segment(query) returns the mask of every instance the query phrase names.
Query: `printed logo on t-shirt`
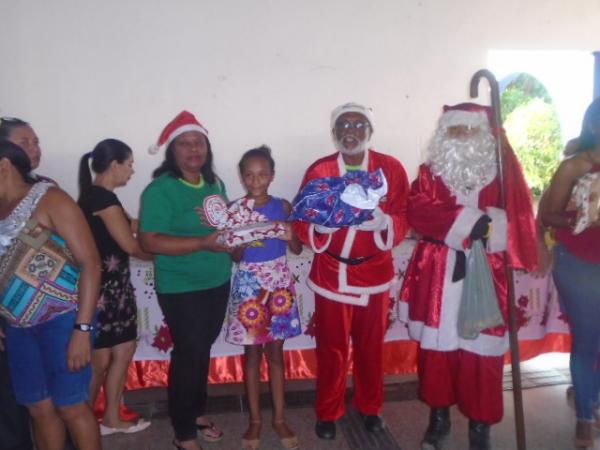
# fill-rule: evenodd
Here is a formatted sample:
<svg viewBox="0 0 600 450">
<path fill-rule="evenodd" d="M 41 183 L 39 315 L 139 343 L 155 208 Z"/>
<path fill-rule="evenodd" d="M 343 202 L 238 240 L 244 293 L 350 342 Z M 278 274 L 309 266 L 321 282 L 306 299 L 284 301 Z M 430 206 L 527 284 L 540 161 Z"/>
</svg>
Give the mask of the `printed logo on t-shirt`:
<svg viewBox="0 0 600 450">
<path fill-rule="evenodd" d="M 204 215 L 211 226 L 216 227 L 222 223 L 226 220 L 227 205 L 223 198 L 219 195 L 215 194 L 206 197 L 203 202 Z"/>
</svg>

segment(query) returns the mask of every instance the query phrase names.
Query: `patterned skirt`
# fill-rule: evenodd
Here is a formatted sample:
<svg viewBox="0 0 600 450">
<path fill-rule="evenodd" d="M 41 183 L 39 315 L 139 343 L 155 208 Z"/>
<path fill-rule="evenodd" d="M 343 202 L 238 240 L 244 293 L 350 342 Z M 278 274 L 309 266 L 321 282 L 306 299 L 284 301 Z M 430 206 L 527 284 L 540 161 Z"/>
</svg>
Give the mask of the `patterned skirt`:
<svg viewBox="0 0 600 450">
<path fill-rule="evenodd" d="M 293 277 L 287 264 L 286 255 L 273 260 L 257 263 L 241 262 L 233 278 L 228 308 L 226 341 L 233 344 L 242 345 L 250 345 L 263 344 L 276 340 L 281 340 L 296 336 L 301 333 L 301 326 Z"/>
<path fill-rule="evenodd" d="M 101 294 L 97 308 L 94 348 L 110 348 L 137 338 L 137 309 L 134 289 L 131 283 L 128 261 L 123 261 L 119 264 L 113 264 L 114 268 L 104 260 L 104 269 L 102 277 Z M 113 257 L 112 261 L 118 261 Z"/>
</svg>

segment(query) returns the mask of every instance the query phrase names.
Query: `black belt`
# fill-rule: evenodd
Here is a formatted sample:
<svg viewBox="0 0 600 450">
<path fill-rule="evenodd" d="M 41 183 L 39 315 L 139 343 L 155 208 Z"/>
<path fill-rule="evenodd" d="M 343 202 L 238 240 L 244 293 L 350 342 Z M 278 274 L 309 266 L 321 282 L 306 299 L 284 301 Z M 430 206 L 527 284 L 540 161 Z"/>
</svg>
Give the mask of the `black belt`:
<svg viewBox="0 0 600 450">
<path fill-rule="evenodd" d="M 345 264 L 350 265 L 358 265 L 372 258 L 377 255 L 372 255 L 368 256 L 351 258 L 345 258 L 338 255 L 336 255 L 332 253 L 325 249 L 325 253 L 337 260 Z"/>
<path fill-rule="evenodd" d="M 455 264 L 452 277 L 452 282 L 456 282 L 461 280 L 465 278 L 466 272 L 466 257 L 465 252 L 456 250 Z M 430 237 L 422 237 L 421 240 L 439 245 L 447 246 L 444 242 Z"/>
</svg>

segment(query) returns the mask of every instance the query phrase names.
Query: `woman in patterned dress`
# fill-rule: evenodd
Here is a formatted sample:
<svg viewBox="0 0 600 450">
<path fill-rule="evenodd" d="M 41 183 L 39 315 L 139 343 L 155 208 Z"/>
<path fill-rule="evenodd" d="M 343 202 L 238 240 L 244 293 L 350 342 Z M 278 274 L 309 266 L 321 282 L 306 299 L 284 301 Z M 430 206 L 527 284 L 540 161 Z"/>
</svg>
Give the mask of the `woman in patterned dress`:
<svg viewBox="0 0 600 450">
<path fill-rule="evenodd" d="M 131 422 L 122 420 L 119 411 L 128 368 L 136 348 L 137 328 L 137 312 L 134 289 L 130 281 L 129 255 L 142 259 L 151 259 L 150 255 L 143 252 L 134 236 L 132 223 L 113 190 L 126 185 L 133 173 L 133 153 L 125 143 L 115 139 L 106 139 L 97 144 L 93 151 L 85 154 L 80 161 L 79 178 L 80 196 L 78 202 L 83 211 L 90 226 L 102 259 L 102 274 L 100 298 L 98 303 L 94 347 L 92 358 L 93 375 L 90 390 L 91 405 L 95 403 L 100 387 L 104 387 L 106 406 L 100 430 L 103 435 L 118 433 L 132 433 L 145 429 L 150 423 L 146 421 Z M 90 162 L 95 176 L 92 182 Z"/>
<path fill-rule="evenodd" d="M 286 221 L 292 209 L 288 201 L 269 195 L 268 188 L 274 177 L 274 163 L 268 147 L 264 146 L 245 153 L 238 164 L 243 184 L 247 192 L 246 198 L 254 199 L 254 210 L 260 212 L 272 221 L 280 221 L 286 224 L 286 235 L 281 239 L 268 239 L 251 244 L 234 252 L 233 259 L 239 262 L 238 269 L 234 276 L 229 302 L 227 335 L 226 340 L 231 343 L 245 346 L 245 382 L 250 412 L 249 425 L 242 439 L 242 450 L 257 450 L 259 443 L 261 416 L 259 398 L 260 364 L 264 350 L 268 361 L 273 407 L 272 425 L 285 449 L 299 449 L 297 437 L 286 424 L 284 416 L 284 379 L 283 346 L 285 339 L 299 335 L 301 331 L 300 321 L 292 274 L 287 265 L 286 255 L 288 247 L 295 254 L 301 253 L 302 245 Z"/>
</svg>

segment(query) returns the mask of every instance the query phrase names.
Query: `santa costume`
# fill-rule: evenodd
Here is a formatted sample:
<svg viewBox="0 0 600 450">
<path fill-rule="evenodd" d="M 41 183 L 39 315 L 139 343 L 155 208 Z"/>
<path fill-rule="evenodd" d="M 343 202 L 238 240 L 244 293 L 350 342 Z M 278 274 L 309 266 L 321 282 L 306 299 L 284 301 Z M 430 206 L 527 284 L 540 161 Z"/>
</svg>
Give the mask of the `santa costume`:
<svg viewBox="0 0 600 450">
<path fill-rule="evenodd" d="M 351 168 L 371 172 L 382 169 L 388 183 L 388 193 L 379 203 L 378 220 L 381 225 L 372 230 L 364 230 L 357 226 L 348 226 L 326 231 L 308 222 L 294 221 L 294 230 L 305 245 L 310 246 L 315 253 L 307 283 L 315 293 L 315 316 L 316 352 L 318 367 L 316 413 L 319 421 L 334 421 L 345 415 L 345 392 L 351 336 L 353 349 L 354 396 L 353 405 L 363 415 L 376 416 L 380 413 L 383 402 L 383 343 L 389 306 L 389 290 L 394 274 L 391 249 L 403 239 L 407 230 L 406 205 L 409 186 L 405 170 L 399 161 L 392 157 L 367 148 L 359 168 Z M 308 168 L 301 186 L 318 178 L 343 176 L 350 169 L 345 165 L 342 153 L 338 152 L 318 160 Z M 370 110 L 355 104 L 347 104 L 332 111 L 331 129 L 341 115 L 348 112 L 358 112 L 368 120 L 372 130 L 373 118 Z"/>
<path fill-rule="evenodd" d="M 457 323 L 464 278 L 464 262 L 476 230 L 482 223 L 488 231 L 486 238 L 486 251 L 501 312 L 508 324 L 507 284 L 505 266 L 508 260 L 513 268 L 532 270 L 536 263 L 536 235 L 530 194 L 519 164 L 507 140 L 503 138 L 504 178 L 506 209 L 500 207 L 500 184 L 495 153 L 495 136 L 504 131 L 491 128 L 491 108 L 468 103 L 445 108 L 430 148 L 429 160 L 419 168 L 418 176 L 412 184 L 408 205 L 408 221 L 420 237 L 409 265 L 401 293 L 401 312 L 408 324 L 410 336 L 420 343 L 418 366 L 421 399 L 432 408 L 432 414 L 441 408 L 446 415 L 448 406 L 457 404 L 461 412 L 475 423 L 479 423 L 489 430 L 489 425 L 499 422 L 503 415 L 502 387 L 503 357 L 508 348 L 507 327 L 503 325 L 485 330 L 474 339 L 463 339 L 458 335 Z M 475 131 L 476 138 L 461 147 L 457 139 L 448 135 L 447 131 L 455 126 Z"/>
</svg>

